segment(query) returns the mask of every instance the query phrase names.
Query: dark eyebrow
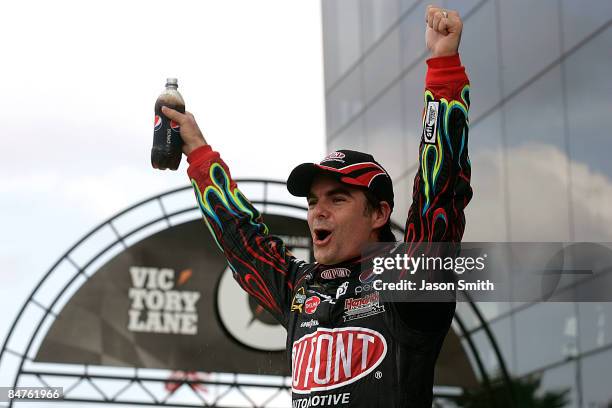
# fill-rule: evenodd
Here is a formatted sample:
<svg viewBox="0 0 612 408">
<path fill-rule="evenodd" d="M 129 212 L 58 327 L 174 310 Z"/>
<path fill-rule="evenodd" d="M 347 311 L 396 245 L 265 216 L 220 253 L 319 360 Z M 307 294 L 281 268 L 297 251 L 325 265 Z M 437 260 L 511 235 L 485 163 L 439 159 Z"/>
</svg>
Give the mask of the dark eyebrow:
<svg viewBox="0 0 612 408">
<path fill-rule="evenodd" d="M 344 195 L 350 197 L 352 197 L 351 191 L 347 189 L 342 187 L 338 187 L 328 191 L 324 194 L 327 196 L 331 196 L 341 194 L 339 195 Z M 310 191 L 307 195 L 307 200 L 314 199 L 318 197 L 311 192 Z"/>
<path fill-rule="evenodd" d="M 344 195 L 351 197 L 352 197 L 351 191 L 345 188 L 339 187 L 326 192 L 327 197 L 328 196 L 331 196 L 339 194 Z"/>
</svg>

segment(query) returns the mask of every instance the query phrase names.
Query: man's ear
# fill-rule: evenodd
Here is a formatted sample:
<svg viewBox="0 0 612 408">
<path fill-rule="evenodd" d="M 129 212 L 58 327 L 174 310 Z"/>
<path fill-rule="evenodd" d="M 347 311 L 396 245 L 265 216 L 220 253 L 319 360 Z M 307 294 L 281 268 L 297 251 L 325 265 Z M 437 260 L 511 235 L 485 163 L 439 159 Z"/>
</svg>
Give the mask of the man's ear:
<svg viewBox="0 0 612 408">
<path fill-rule="evenodd" d="M 388 221 L 390 217 L 391 212 L 391 208 L 387 201 L 381 201 L 378 207 L 372 212 L 373 222 L 373 230 L 384 226 Z"/>
</svg>

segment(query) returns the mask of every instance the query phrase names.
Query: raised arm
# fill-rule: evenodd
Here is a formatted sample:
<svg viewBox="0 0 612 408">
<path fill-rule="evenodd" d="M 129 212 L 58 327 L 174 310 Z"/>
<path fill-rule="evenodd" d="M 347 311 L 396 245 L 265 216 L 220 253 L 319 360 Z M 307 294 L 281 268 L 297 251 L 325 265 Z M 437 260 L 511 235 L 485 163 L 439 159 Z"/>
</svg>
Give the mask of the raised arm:
<svg viewBox="0 0 612 408">
<path fill-rule="evenodd" d="M 408 253 L 413 254 L 424 253 L 441 256 L 450 255 L 454 248 L 429 247 L 430 242 L 461 242 L 465 225 L 464 210 L 472 196 L 470 181 L 471 168 L 468 153 L 468 131 L 469 81 L 459 58 L 458 51 L 462 28 L 462 23 L 458 13 L 429 6 L 426 15 L 426 41 L 432 56 L 427 62 L 428 67 L 425 84 L 422 134 L 419 150 L 419 161 L 413 187 L 413 200 L 406 223 L 404 241 L 408 243 Z M 407 327 L 421 330 L 441 330 L 440 343 L 454 318 L 455 302 L 406 302 L 394 304 Z M 427 274 L 424 279 L 437 280 L 435 276 Z"/>
<path fill-rule="evenodd" d="M 268 230 L 259 212 L 240 191 L 232 178 L 228 168 L 217 153 L 207 144 L 192 115 L 188 113 L 184 114 L 164 108 L 163 113 L 179 123 L 184 144 L 183 150 L 188 156 L 189 167 L 188 172 L 203 218 L 215 241 L 226 257 L 235 279 L 243 289 L 276 318 L 282 325 L 286 326 L 289 311 L 294 278 L 304 263 L 294 258 L 279 238 L 269 235 Z"/>
<path fill-rule="evenodd" d="M 470 186 L 470 163 L 468 155 L 468 131 L 469 81 L 459 58 L 458 49 L 462 27 L 462 23 L 458 13 L 429 6 L 426 17 L 427 22 L 426 35 L 427 44 L 432 53 L 432 58 L 427 60 L 428 69 L 425 84 L 423 119 L 423 128 L 419 152 L 419 164 L 413 187 L 413 201 L 407 218 L 404 241 L 409 242 L 461 242 L 465 225 L 464 209 L 472 198 L 472 190 Z"/>
</svg>

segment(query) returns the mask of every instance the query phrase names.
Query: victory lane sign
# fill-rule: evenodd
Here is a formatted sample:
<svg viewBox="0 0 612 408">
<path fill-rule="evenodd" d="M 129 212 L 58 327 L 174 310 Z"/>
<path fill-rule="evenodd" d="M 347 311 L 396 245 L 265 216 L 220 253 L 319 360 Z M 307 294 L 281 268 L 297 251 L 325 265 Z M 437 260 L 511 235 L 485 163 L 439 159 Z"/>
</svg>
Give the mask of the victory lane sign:
<svg viewBox="0 0 612 408">
<path fill-rule="evenodd" d="M 175 290 L 175 270 L 167 268 L 162 269 L 142 267 L 130 267 L 132 286 L 129 290 L 129 297 L 131 301 L 131 306 L 129 311 L 128 330 L 136 332 L 164 333 L 193 335 L 197 334 L 197 325 L 198 317 L 195 306 L 200 298 L 200 293 L 195 291 L 187 291 Z M 179 276 L 178 284 L 182 285 L 191 277 L 192 271 L 188 269 L 181 272 Z"/>
</svg>

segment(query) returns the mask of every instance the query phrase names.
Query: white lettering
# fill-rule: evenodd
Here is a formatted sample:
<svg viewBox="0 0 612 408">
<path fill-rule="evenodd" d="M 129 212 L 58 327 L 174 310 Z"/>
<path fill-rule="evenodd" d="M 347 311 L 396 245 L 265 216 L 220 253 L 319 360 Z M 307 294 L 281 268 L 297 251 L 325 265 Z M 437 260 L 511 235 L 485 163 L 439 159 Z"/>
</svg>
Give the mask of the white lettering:
<svg viewBox="0 0 612 408">
<path fill-rule="evenodd" d="M 165 298 L 164 293 L 158 290 L 152 290 L 145 294 L 145 304 L 148 309 L 154 311 L 163 309 Z"/>
<path fill-rule="evenodd" d="M 147 332 L 161 332 L 163 328 L 161 320 L 161 313 L 157 311 L 149 311 L 148 316 L 145 327 Z"/>
<path fill-rule="evenodd" d="M 328 334 L 321 334 L 318 339 L 317 343 L 315 368 L 314 375 L 314 379 L 315 383 L 320 384 L 326 384 L 330 382 L 331 376 L 332 353 L 332 349 L 333 337 Z M 321 357 L 321 350 L 324 339 L 327 343 L 327 355 L 325 359 L 326 364 L 325 371 L 325 376 L 322 380 L 319 376 Z"/>
<path fill-rule="evenodd" d="M 131 300 L 131 307 L 128 313 L 128 329 L 138 332 L 173 333 L 190 335 L 197 334 L 197 325 L 198 319 L 196 305 L 202 295 L 198 292 L 192 292 L 171 290 L 174 286 L 174 270 L 169 268 L 160 269 L 134 266 L 129 269 L 133 287 L 129 289 L 128 295 Z"/>
<path fill-rule="evenodd" d="M 418 258 L 410 257 L 410 258 L 412 265 L 412 269 L 411 274 L 415 274 L 418 269 L 419 269 L 420 263 L 422 258 Z"/>
<path fill-rule="evenodd" d="M 185 307 L 184 311 L 189 312 L 196 312 L 195 305 L 199 299 L 201 294 L 198 292 L 182 292 L 183 300 Z"/>
<path fill-rule="evenodd" d="M 299 355 L 299 363 L 297 371 L 294 371 L 294 378 L 293 385 L 296 386 L 299 384 L 299 373 L 301 373 L 301 368 L 303 363 L 305 351 L 306 351 L 307 342 L 303 342 L 298 344 L 298 350 L 296 355 Z M 300 353 L 300 349 L 301 351 L 301 356 Z"/>
<path fill-rule="evenodd" d="M 130 288 L 129 293 L 129 298 L 132 299 L 132 303 L 131 308 L 133 309 L 140 310 L 144 309 L 144 305 L 143 300 L 146 294 L 146 290 L 144 289 L 140 289 Z"/>
<path fill-rule="evenodd" d="M 181 329 L 182 315 L 178 313 L 163 313 L 163 327 L 162 331 L 165 333 L 180 333 Z"/>
<path fill-rule="evenodd" d="M 166 297 L 164 310 L 169 311 L 173 311 L 178 312 L 182 311 L 182 305 L 181 301 L 182 295 L 179 291 L 169 291 L 165 293 Z"/>
<path fill-rule="evenodd" d="M 173 279 L 174 281 L 174 270 L 165 268 L 167 269 L 162 269 L 157 272 L 157 288 L 164 290 L 169 290 L 173 288 L 174 284 Z"/>
<path fill-rule="evenodd" d="M 344 347 L 342 335 L 339 332 L 336 337 L 336 351 L 335 360 L 334 381 L 338 381 L 340 374 L 340 365 L 341 361 L 344 372 L 345 378 L 351 378 L 351 366 L 352 346 L 353 334 L 351 333 L 348 334 L 348 343 L 349 347 L 348 354 Z"/>
<path fill-rule="evenodd" d="M 140 321 L 139 316 L 140 318 L 140 311 L 136 310 L 130 310 L 129 313 L 129 317 L 128 330 L 141 332 L 140 331 L 145 331 L 145 325 L 144 323 Z"/>
<path fill-rule="evenodd" d="M 145 268 L 148 277 L 147 282 L 147 286 L 146 284 L 147 289 L 158 289 L 157 286 L 157 280 L 156 280 L 158 269 L 156 268 Z"/>
<path fill-rule="evenodd" d="M 369 344 L 367 343 L 374 343 L 374 337 L 372 336 L 361 333 L 360 332 L 357 336 L 358 339 L 362 339 L 362 360 L 361 369 L 364 370 L 367 366 L 368 348 Z"/>
<path fill-rule="evenodd" d="M 316 338 L 312 338 L 311 341 L 311 345 L 307 363 L 305 375 L 304 376 L 304 380 L 303 387 L 306 387 L 309 379 L 310 374 L 312 371 L 312 359 L 314 347 L 312 343 L 316 343 Z"/>
<path fill-rule="evenodd" d="M 147 276 L 147 272 L 146 268 L 136 267 L 131 267 L 130 270 L 130 274 L 132 278 L 132 285 L 138 288 L 143 288 L 146 281 Z"/>
<path fill-rule="evenodd" d="M 182 315 L 182 323 L 181 334 L 193 335 L 197 334 L 197 314 L 193 313 L 186 313 Z"/>
<path fill-rule="evenodd" d="M 307 408 L 317 406 L 337 406 L 341 404 L 349 404 L 350 400 L 350 393 L 343 393 L 339 394 L 334 394 L 318 396 L 319 395 L 311 396 L 307 398 L 292 400 L 292 408 Z"/>
<path fill-rule="evenodd" d="M 378 257 L 377 257 L 373 259 L 373 273 L 376 274 L 381 274 L 384 272 L 384 268 L 382 266 L 383 261 L 384 263 L 384 258 Z"/>
<path fill-rule="evenodd" d="M 193 314 L 171 313 L 163 313 L 156 311 L 146 313 L 136 310 L 130 310 L 128 313 L 129 316 L 128 329 L 137 332 L 149 332 L 164 333 L 183 334 L 190 335 L 197 334 L 197 315 Z M 145 319 L 141 320 L 144 314 Z"/>
</svg>

